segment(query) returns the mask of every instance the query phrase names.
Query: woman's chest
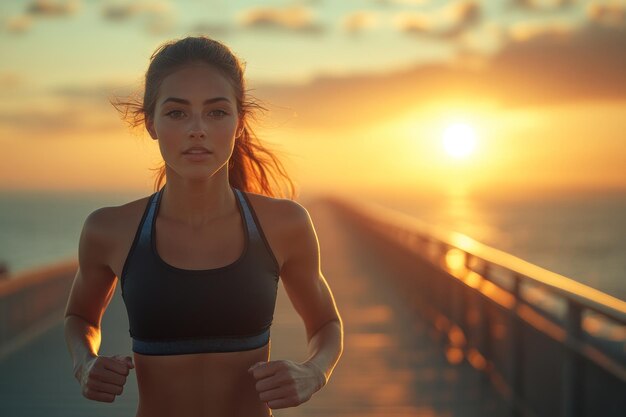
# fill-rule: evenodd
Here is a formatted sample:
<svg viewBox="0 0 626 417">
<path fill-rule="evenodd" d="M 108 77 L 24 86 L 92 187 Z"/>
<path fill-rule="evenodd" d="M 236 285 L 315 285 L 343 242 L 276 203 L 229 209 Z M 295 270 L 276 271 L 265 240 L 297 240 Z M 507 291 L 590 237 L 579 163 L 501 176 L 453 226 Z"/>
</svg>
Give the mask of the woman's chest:
<svg viewBox="0 0 626 417">
<path fill-rule="evenodd" d="M 182 228 L 159 219 L 153 225 L 150 245 L 153 249 L 152 254 L 164 263 L 179 269 L 190 270 L 204 270 L 221 268 L 233 264 L 243 256 L 251 240 L 246 231 L 246 225 L 240 217 L 232 216 L 217 224 L 199 229 Z M 124 267 L 138 234 L 143 211 L 138 206 L 136 210 L 125 213 L 111 232 L 111 247 L 109 265 L 117 277 L 121 278 Z M 256 226 L 264 236 L 270 253 L 274 256 L 280 270 L 285 261 L 289 244 L 283 231 L 285 229 L 284 220 L 276 217 L 268 208 L 260 204 L 253 206 L 256 213 Z"/>
</svg>

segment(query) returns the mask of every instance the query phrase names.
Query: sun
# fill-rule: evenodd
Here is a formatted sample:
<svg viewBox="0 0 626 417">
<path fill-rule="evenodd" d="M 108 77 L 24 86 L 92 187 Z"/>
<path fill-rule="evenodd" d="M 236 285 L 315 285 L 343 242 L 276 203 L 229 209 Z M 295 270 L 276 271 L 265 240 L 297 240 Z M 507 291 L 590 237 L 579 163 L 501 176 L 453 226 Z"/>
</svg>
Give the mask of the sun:
<svg viewBox="0 0 626 417">
<path fill-rule="evenodd" d="M 476 142 L 474 129 L 469 125 L 462 123 L 456 123 L 448 126 L 443 133 L 443 144 L 446 152 L 453 157 L 459 159 L 468 157 L 474 150 Z"/>
</svg>

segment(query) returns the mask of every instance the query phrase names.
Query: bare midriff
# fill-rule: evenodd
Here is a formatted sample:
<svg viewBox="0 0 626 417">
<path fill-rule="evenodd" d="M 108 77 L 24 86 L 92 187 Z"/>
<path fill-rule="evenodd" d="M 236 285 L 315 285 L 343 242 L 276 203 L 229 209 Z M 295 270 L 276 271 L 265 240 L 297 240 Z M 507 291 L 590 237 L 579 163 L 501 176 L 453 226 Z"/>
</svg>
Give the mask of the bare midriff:
<svg viewBox="0 0 626 417">
<path fill-rule="evenodd" d="M 196 417 L 267 417 L 271 415 L 271 411 L 265 403 L 261 401 L 255 387 L 257 381 L 247 369 L 258 361 L 269 361 L 270 343 L 260 348 L 239 352 L 209 353 L 157 356 L 134 353 L 135 368 L 139 392 L 139 403 L 136 417 L 169 417 L 173 416 Z"/>
</svg>

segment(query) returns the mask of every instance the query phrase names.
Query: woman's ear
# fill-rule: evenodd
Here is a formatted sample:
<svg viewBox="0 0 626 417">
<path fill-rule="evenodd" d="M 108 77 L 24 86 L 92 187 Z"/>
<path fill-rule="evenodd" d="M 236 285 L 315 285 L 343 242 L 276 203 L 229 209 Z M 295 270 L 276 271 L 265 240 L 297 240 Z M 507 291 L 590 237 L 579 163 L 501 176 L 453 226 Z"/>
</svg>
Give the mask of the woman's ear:
<svg viewBox="0 0 626 417">
<path fill-rule="evenodd" d="M 146 117 L 144 121 L 145 125 L 146 128 L 150 135 L 153 140 L 157 140 L 158 138 L 156 132 L 154 128 L 154 123 L 152 118 L 148 117 Z"/>
<path fill-rule="evenodd" d="M 241 120 L 238 123 L 236 131 L 235 138 L 238 139 L 243 133 L 245 127 L 243 121 L 242 123 Z"/>
</svg>

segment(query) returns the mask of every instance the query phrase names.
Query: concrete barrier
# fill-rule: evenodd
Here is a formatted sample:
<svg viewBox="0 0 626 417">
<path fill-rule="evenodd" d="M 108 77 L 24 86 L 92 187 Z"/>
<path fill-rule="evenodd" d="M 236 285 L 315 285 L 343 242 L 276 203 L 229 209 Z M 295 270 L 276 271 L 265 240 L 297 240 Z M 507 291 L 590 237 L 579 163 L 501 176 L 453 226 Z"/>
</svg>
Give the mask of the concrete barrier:
<svg viewBox="0 0 626 417">
<path fill-rule="evenodd" d="M 0 280 L 0 361 L 4 358 L 52 326 L 59 323 L 63 319 L 63 315 L 72 283 L 78 269 L 78 262 L 74 259 L 69 259 L 47 266 L 26 271 L 15 275 L 11 275 Z"/>
</svg>

